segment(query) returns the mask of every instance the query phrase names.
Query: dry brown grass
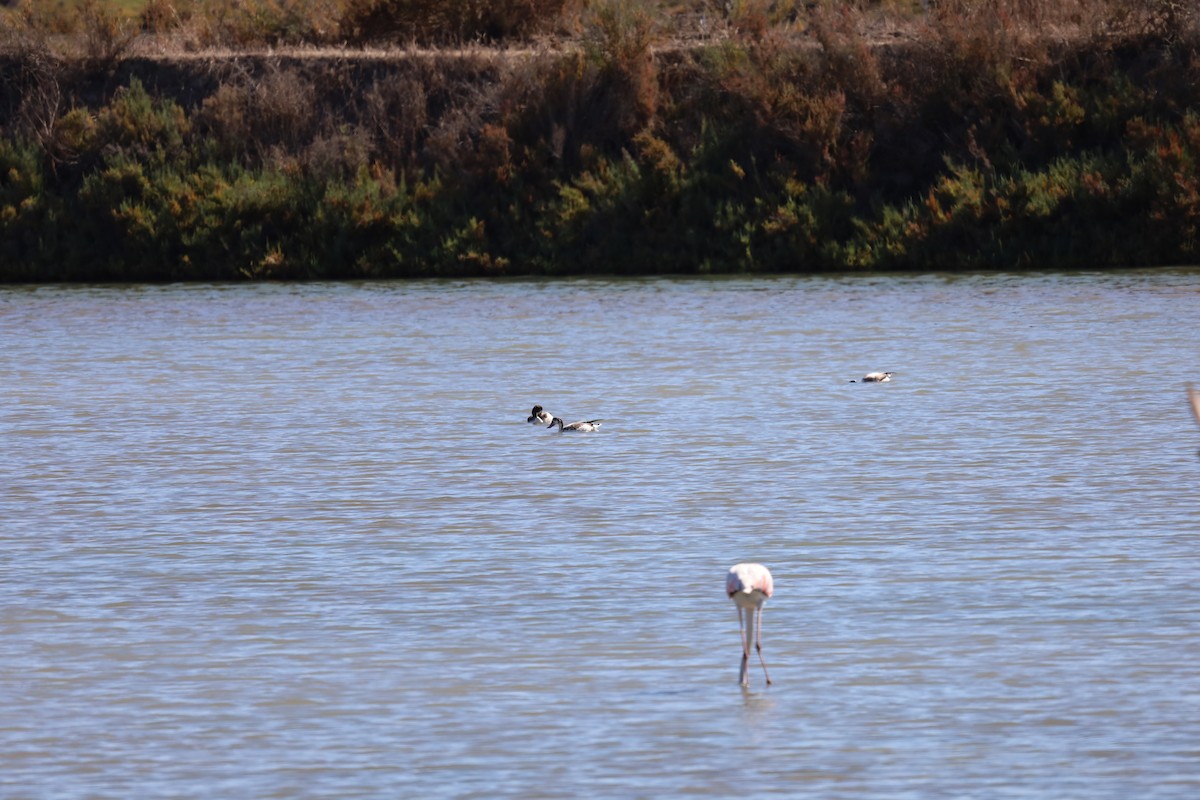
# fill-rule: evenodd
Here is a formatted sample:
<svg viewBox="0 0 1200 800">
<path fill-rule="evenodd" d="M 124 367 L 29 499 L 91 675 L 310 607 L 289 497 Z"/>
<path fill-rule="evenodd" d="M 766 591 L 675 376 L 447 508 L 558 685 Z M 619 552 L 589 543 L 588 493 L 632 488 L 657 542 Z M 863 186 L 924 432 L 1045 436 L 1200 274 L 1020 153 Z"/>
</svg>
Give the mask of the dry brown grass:
<svg viewBox="0 0 1200 800">
<path fill-rule="evenodd" d="M 200 51 L 373 46 L 394 49 L 479 45 L 519 50 L 539 41 L 541 47 L 600 46 L 644 49 L 647 36 L 657 49 L 730 39 L 757 41 L 772 39 L 815 46 L 827 44 L 831 30 L 838 38 L 859 37 L 872 47 L 921 39 L 993 39 L 1015 46 L 1025 42 L 1142 34 L 1170 37 L 1197 26 L 1197 6 L 1190 0 L 928 0 L 927 11 L 920 0 L 662 0 L 651 2 L 624 0 L 193 0 L 128 0 L 119 6 L 103 0 L 40 1 L 19 0 L 14 8 L 0 9 L 0 48 L 28 47 L 31 41 L 63 57 L 116 60 L 126 55 L 172 55 Z M 631 63 L 627 54 L 613 53 L 621 63 Z"/>
</svg>

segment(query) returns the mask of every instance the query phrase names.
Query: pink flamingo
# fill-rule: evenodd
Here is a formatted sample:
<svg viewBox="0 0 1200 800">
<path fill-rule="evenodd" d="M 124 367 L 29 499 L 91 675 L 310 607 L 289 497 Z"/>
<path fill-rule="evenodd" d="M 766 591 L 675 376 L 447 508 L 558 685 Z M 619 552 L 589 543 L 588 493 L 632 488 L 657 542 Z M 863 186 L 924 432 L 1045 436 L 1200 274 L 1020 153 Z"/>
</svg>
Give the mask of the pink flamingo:
<svg viewBox="0 0 1200 800">
<path fill-rule="evenodd" d="M 742 686 L 748 686 L 748 662 L 751 645 L 757 650 L 767 684 L 772 684 L 761 649 L 761 623 L 763 604 L 773 593 L 773 577 L 765 566 L 755 563 L 740 563 L 730 568 L 726 578 L 726 592 L 738 608 L 739 623 L 743 649 L 739 679 Z"/>
<path fill-rule="evenodd" d="M 1189 384 L 1187 387 L 1187 392 L 1192 411 L 1198 423 L 1200 423 L 1200 390 L 1197 390 Z"/>
</svg>

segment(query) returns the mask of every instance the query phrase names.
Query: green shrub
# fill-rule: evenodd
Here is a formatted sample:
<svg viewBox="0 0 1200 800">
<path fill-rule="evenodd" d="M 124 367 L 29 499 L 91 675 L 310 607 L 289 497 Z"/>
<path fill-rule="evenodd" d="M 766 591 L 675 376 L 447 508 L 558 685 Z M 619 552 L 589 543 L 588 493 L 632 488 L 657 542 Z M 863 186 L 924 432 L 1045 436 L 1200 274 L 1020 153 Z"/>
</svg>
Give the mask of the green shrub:
<svg viewBox="0 0 1200 800">
<path fill-rule="evenodd" d="M 55 278 L 55 263 L 60 252 L 61 232 L 58 228 L 63 219 L 60 206 L 47 190 L 47 175 L 43 166 L 40 148 L 32 143 L 23 143 L 17 140 L 0 139 L 0 281 L 35 281 Z"/>
<path fill-rule="evenodd" d="M 173 101 L 156 99 L 149 94 L 137 78 L 133 78 L 127 87 L 118 90 L 112 101 L 96 116 L 94 137 L 85 134 L 83 138 L 88 141 L 94 141 L 109 152 L 140 161 L 160 165 L 177 158 L 183 151 L 184 142 L 190 130 L 190 122 L 182 107 Z M 82 130 L 88 127 L 81 119 L 76 126 Z"/>
</svg>

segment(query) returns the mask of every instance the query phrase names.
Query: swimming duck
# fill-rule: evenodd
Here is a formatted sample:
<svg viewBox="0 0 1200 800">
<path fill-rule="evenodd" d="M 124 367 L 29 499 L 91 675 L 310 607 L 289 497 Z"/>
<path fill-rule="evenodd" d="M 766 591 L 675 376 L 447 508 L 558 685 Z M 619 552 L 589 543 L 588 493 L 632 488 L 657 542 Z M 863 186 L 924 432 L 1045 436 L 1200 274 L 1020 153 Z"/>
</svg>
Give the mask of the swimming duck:
<svg viewBox="0 0 1200 800">
<path fill-rule="evenodd" d="M 890 382 L 891 378 L 892 372 L 872 372 L 865 375 L 862 380 L 863 383 L 878 382 Z M 856 381 L 851 380 L 852 383 Z"/>
<path fill-rule="evenodd" d="M 527 418 L 527 422 L 531 424 L 535 424 L 539 423 L 545 425 L 551 424 L 553 417 L 550 413 L 544 410 L 542 406 L 534 404 L 531 415 Z"/>
<path fill-rule="evenodd" d="M 600 425 L 603 420 L 594 420 L 574 422 L 566 425 L 561 418 L 553 417 L 551 423 L 546 427 L 551 428 L 557 426 L 560 433 L 565 432 L 593 432 L 599 429 Z"/>
</svg>

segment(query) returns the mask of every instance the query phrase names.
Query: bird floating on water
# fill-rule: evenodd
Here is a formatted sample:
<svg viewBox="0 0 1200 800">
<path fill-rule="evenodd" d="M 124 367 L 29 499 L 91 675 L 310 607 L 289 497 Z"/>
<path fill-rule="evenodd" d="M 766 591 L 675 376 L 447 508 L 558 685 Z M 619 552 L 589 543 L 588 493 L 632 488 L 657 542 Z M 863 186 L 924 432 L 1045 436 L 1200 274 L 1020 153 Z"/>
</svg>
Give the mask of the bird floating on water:
<svg viewBox="0 0 1200 800">
<path fill-rule="evenodd" d="M 872 372 L 865 375 L 862 380 L 863 383 L 886 382 L 890 382 L 891 380 L 892 372 Z M 857 381 L 851 380 L 851 384 Z"/>
<path fill-rule="evenodd" d="M 541 405 L 534 405 L 531 414 L 527 419 L 527 423 L 535 424 L 540 423 L 544 425 L 549 425 L 554 417 L 549 412 L 545 411 Z"/>
<path fill-rule="evenodd" d="M 748 686 L 748 663 L 751 646 L 757 651 L 767 684 L 771 684 L 761 647 L 761 625 L 763 604 L 773 593 L 773 578 L 766 566 L 756 563 L 740 563 L 730 568 L 726 577 L 726 592 L 738 609 L 739 622 L 743 651 L 740 668 L 739 681 L 742 686 Z"/>
<path fill-rule="evenodd" d="M 600 419 L 574 422 L 566 425 L 561 418 L 553 417 L 550 423 L 547 427 L 552 428 L 557 426 L 559 432 L 593 432 L 598 430 L 603 420 Z"/>
</svg>

